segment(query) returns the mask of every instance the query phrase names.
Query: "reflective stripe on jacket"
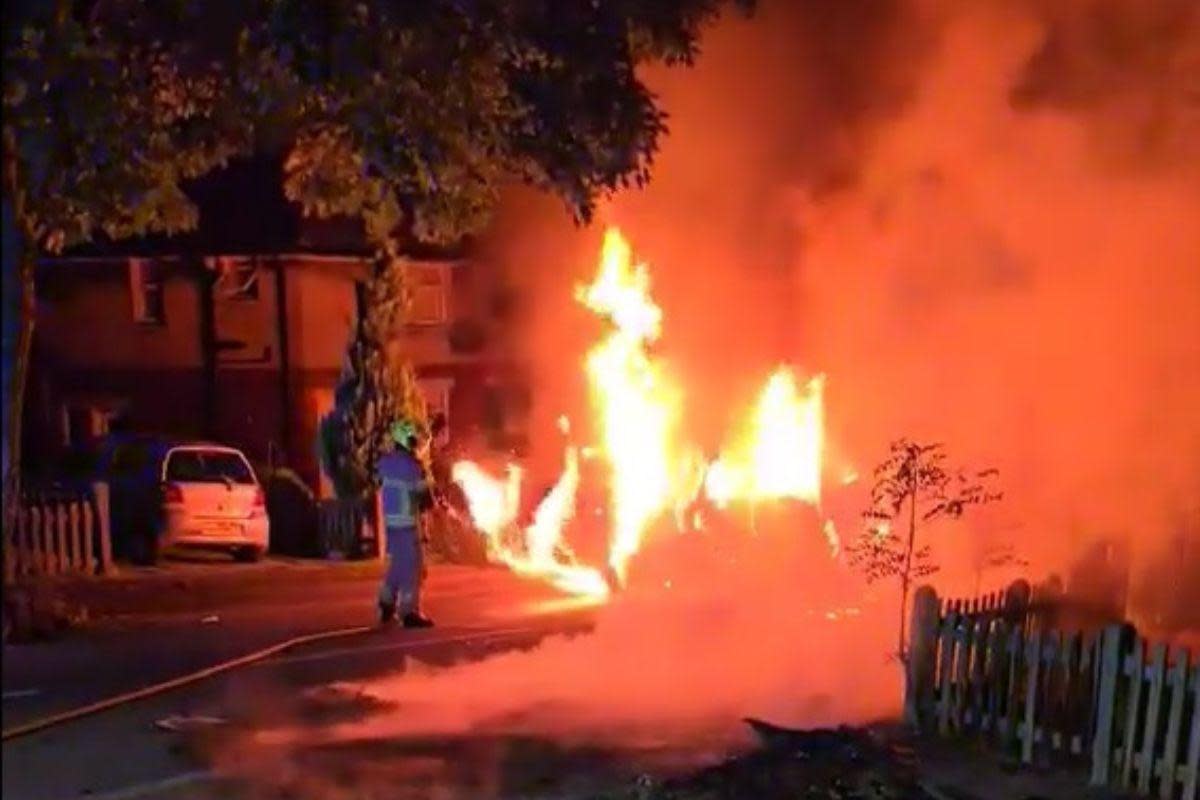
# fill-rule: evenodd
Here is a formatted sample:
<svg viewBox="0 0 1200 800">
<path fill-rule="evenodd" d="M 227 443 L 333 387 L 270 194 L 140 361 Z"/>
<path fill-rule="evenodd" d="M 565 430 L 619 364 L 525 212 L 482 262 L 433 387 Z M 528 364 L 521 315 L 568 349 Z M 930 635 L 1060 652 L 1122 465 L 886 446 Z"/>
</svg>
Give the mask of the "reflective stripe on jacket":
<svg viewBox="0 0 1200 800">
<path fill-rule="evenodd" d="M 427 489 L 421 464 L 407 451 L 396 451 L 381 458 L 378 466 L 381 486 L 384 521 L 388 527 L 412 527 L 416 525 L 419 510 L 414 503 L 415 496 Z"/>
</svg>

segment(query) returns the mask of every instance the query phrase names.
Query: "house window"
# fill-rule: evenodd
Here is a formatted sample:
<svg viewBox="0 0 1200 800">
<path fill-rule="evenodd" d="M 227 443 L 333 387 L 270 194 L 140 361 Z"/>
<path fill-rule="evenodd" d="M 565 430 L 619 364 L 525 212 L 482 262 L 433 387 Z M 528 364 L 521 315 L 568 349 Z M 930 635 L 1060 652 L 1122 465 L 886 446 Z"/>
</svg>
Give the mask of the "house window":
<svg viewBox="0 0 1200 800">
<path fill-rule="evenodd" d="M 446 269 L 440 266 L 411 267 L 412 289 L 408 320 L 411 325 L 437 325 L 446 323 L 448 313 Z"/>
<path fill-rule="evenodd" d="M 129 263 L 129 278 L 134 322 L 151 325 L 165 325 L 164 281 L 161 264 L 145 259 L 131 259 Z"/>
<path fill-rule="evenodd" d="M 117 415 L 116 411 L 87 404 L 69 403 L 62 408 L 63 445 L 70 447 L 86 445 L 109 434 L 113 420 Z"/>
<path fill-rule="evenodd" d="M 251 259 L 220 259 L 218 283 L 220 298 L 241 301 L 257 301 L 259 297 L 259 280 L 258 267 L 256 261 Z"/>
</svg>

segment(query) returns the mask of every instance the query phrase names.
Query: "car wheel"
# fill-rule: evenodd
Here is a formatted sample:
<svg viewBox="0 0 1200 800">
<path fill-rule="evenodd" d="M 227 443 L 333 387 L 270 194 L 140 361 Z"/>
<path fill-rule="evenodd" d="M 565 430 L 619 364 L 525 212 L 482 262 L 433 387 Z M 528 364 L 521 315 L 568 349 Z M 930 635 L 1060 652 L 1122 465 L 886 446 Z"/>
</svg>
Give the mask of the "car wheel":
<svg viewBox="0 0 1200 800">
<path fill-rule="evenodd" d="M 244 563 L 252 563 L 261 560 L 264 554 L 264 549 L 254 546 L 238 547 L 233 551 L 233 555 L 236 561 Z"/>
</svg>

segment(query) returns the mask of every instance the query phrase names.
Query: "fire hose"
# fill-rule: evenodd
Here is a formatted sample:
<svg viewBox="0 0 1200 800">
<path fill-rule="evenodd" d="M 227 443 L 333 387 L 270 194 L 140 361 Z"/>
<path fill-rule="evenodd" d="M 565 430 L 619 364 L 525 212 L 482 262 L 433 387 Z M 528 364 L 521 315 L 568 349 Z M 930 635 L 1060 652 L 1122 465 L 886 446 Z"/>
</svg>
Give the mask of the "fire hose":
<svg viewBox="0 0 1200 800">
<path fill-rule="evenodd" d="M 8 741 L 149 697 L 164 693 L 267 658 L 298 646 L 366 633 L 374 629 L 369 626 L 358 626 L 297 636 L 239 657 L 215 664 L 197 671 L 78 707 L 3 729 L 0 740 Z"/>
<path fill-rule="evenodd" d="M 5 729 L 0 734 L 0 741 L 8 741 L 76 720 L 192 684 L 210 677 L 263 660 L 298 646 L 363 634 L 375 629 L 369 626 L 357 626 L 297 636 L 239 657 L 218 663 L 184 675 L 117 695 L 89 704 L 53 714 Z M 459 524 L 474 526 L 460 512 L 442 498 L 438 498 L 440 508 Z"/>
<path fill-rule="evenodd" d="M 0 740 L 7 741 L 21 737 L 192 684 L 213 676 L 269 658 L 295 647 L 368 633 L 379 629 L 373 626 L 357 626 L 297 636 L 239 657 L 224 661 L 184 675 L 114 696 L 86 705 L 37 719 L 3 730 Z M 483 631 L 471 631 L 447 637 L 417 640 L 409 646 L 416 647 L 476 640 L 482 641 L 534 633 L 539 629 L 530 627 L 510 627 Z"/>
</svg>

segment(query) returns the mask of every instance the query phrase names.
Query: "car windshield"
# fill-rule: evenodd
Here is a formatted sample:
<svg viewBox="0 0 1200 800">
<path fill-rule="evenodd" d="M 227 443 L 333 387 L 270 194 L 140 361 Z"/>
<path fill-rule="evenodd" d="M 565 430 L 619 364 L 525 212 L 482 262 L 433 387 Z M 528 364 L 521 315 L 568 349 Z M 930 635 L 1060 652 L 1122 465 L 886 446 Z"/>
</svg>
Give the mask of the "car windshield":
<svg viewBox="0 0 1200 800">
<path fill-rule="evenodd" d="M 254 478 L 249 466 L 238 453 L 224 451 L 204 450 L 175 450 L 169 457 L 166 467 L 166 479 L 171 482 L 194 483 L 219 483 L 254 484 Z"/>
</svg>

